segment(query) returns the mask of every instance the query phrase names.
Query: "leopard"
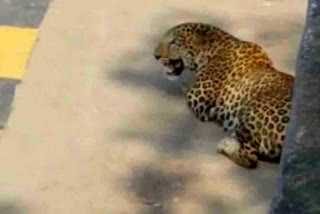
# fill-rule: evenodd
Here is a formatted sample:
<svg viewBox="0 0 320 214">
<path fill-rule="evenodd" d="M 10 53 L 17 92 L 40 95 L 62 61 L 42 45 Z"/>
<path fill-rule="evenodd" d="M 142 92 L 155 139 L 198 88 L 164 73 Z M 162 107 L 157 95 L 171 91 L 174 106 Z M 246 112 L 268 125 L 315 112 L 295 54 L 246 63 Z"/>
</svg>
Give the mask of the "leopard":
<svg viewBox="0 0 320 214">
<path fill-rule="evenodd" d="M 257 43 L 239 39 L 231 34 L 211 24 L 198 22 L 185 22 L 169 28 L 162 36 L 154 49 L 153 58 L 165 68 L 165 75 L 170 79 L 178 79 L 184 71 L 191 72 L 193 81 L 189 84 L 183 85 L 183 93 L 188 107 L 198 120 L 205 122 L 212 122 L 219 125 L 228 133 L 227 137 L 222 139 L 217 145 L 217 152 L 225 156 L 238 165 L 250 169 L 257 168 L 259 161 L 279 163 L 285 140 L 287 127 L 290 120 L 291 101 L 293 92 L 294 76 L 277 70 L 265 50 Z"/>
</svg>

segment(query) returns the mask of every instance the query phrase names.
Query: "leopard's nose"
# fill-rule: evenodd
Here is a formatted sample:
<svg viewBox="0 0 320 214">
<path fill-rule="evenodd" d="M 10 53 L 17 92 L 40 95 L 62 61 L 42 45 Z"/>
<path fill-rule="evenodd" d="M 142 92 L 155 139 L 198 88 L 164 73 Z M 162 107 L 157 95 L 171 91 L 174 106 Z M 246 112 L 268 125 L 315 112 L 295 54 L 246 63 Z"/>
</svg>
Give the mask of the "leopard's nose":
<svg viewBox="0 0 320 214">
<path fill-rule="evenodd" d="M 160 59 L 160 55 L 154 55 L 155 59 L 158 60 Z"/>
</svg>

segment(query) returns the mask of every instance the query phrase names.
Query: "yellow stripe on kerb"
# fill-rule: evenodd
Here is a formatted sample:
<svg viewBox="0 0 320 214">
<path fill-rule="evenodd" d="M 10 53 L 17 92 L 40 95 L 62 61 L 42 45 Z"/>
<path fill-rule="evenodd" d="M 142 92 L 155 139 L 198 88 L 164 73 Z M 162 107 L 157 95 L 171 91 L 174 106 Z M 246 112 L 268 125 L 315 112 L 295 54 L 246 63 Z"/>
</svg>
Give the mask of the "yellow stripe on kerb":
<svg viewBox="0 0 320 214">
<path fill-rule="evenodd" d="M 0 26 L 0 78 L 4 78 L 17 79 L 21 80 L 25 71 L 26 65 L 27 63 L 38 34 L 38 29 L 28 28 L 9 27 L 5 26 Z"/>
</svg>

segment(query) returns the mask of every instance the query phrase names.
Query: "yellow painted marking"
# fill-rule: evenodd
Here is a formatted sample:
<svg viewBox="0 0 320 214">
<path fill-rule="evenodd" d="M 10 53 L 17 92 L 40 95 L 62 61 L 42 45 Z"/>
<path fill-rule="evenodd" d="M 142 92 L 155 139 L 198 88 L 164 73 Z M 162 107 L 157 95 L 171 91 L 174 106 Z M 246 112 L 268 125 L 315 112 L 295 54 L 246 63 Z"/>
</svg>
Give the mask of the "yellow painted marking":
<svg viewBox="0 0 320 214">
<path fill-rule="evenodd" d="M 0 78 L 4 78 L 17 79 L 21 80 L 25 71 L 26 65 L 27 63 L 38 34 L 38 29 L 28 28 L 11 27 L 5 26 L 0 26 Z"/>
</svg>

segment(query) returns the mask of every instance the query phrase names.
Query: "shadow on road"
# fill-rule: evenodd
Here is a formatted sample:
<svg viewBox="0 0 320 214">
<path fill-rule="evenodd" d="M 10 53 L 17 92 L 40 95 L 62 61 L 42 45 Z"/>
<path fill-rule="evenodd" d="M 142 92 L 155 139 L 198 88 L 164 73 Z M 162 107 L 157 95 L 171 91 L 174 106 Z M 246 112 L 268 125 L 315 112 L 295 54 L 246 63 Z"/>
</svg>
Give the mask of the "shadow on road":
<svg viewBox="0 0 320 214">
<path fill-rule="evenodd" d="M 0 213 L 3 214 L 23 214 L 25 213 L 19 206 L 18 207 L 15 203 L 7 202 L 0 201 Z"/>
</svg>

